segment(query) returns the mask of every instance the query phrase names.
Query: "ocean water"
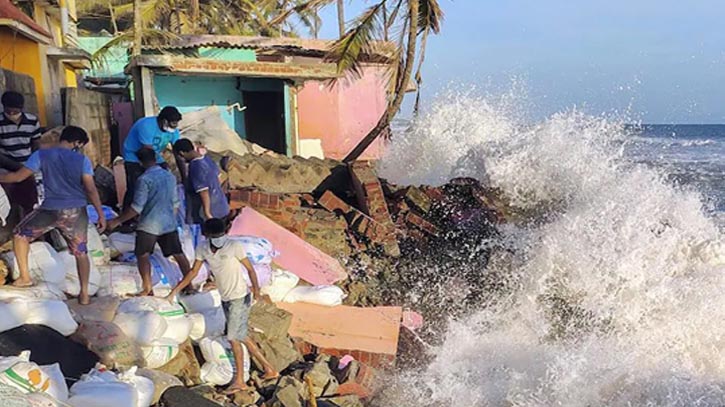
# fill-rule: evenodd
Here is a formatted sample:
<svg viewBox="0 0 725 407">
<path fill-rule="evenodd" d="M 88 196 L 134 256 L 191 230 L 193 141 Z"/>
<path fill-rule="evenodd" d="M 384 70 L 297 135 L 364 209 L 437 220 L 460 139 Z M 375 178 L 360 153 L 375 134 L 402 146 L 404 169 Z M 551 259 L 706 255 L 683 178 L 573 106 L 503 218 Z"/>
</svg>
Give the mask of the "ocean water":
<svg viewBox="0 0 725 407">
<path fill-rule="evenodd" d="M 433 361 L 423 367 L 397 373 L 374 404 L 381 406 L 725 406 L 725 244 L 719 219 L 723 209 L 723 126 L 631 126 L 626 118 L 593 116 L 571 109 L 531 125 L 514 100 L 481 98 L 454 94 L 437 101 L 430 111 L 416 119 L 409 131 L 398 131 L 380 165 L 381 176 L 402 184 L 440 184 L 455 176 L 472 176 L 499 188 L 521 209 L 544 209 L 545 215 L 524 224 L 503 226 L 497 245 L 504 246 L 513 258 L 494 264 L 508 288 L 501 297 L 469 310 L 469 314 L 440 326 L 441 342 L 430 349 Z"/>
</svg>

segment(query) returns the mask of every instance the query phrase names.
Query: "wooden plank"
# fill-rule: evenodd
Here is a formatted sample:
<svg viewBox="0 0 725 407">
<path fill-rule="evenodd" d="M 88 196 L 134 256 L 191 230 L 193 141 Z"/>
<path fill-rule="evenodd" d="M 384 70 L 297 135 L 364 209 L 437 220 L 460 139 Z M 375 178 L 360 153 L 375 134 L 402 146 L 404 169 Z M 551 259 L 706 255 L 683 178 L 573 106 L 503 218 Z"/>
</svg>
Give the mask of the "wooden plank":
<svg viewBox="0 0 725 407">
<path fill-rule="evenodd" d="M 345 306 L 329 307 L 304 303 L 277 303 L 278 307 L 291 313 L 293 317 L 289 333 L 293 337 L 297 337 L 320 348 L 357 350 L 377 354 L 396 355 L 397 349 L 402 311 L 402 307 L 385 307 L 365 308 Z"/>
</svg>

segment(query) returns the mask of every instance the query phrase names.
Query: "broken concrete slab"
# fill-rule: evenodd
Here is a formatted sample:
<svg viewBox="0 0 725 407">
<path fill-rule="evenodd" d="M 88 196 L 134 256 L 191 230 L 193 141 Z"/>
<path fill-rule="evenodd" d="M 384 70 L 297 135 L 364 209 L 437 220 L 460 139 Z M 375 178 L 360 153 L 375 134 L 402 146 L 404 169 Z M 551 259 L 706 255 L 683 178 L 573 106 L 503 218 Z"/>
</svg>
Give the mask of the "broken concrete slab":
<svg viewBox="0 0 725 407">
<path fill-rule="evenodd" d="M 230 232 L 231 236 L 249 235 L 263 237 L 270 241 L 276 247 L 280 248 L 281 255 L 275 259 L 276 263 L 313 285 L 329 285 L 347 278 L 347 273 L 338 261 L 303 240 L 291 232 L 249 207 L 245 207 L 233 223 Z"/>
<path fill-rule="evenodd" d="M 298 303 L 281 303 L 279 307 L 291 313 L 293 317 L 289 332 L 291 336 L 301 339 L 319 348 L 321 352 L 341 356 L 345 354 L 350 354 L 357 360 L 375 365 L 381 365 L 390 364 L 394 361 L 397 349 L 402 313 L 402 307 L 386 307 L 364 308 L 346 306 L 326 307 L 312 304 Z"/>
</svg>

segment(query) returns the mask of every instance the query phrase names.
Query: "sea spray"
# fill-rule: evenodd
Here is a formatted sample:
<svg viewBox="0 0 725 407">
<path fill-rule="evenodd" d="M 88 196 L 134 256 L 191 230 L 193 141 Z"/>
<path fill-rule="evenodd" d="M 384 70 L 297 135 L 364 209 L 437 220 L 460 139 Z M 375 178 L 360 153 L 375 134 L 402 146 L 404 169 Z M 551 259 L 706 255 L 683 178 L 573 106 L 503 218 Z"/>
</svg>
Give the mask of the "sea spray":
<svg viewBox="0 0 725 407">
<path fill-rule="evenodd" d="M 513 243 L 517 260 L 508 272 L 518 280 L 518 289 L 505 301 L 471 310 L 470 316 L 449 322 L 441 345 L 435 348 L 435 360 L 423 369 L 400 373 L 374 405 L 429 406 L 453 403 L 463 406 L 600 406 L 617 405 L 688 406 L 725 405 L 725 250 L 716 224 L 704 212 L 698 193 L 668 184 L 664 174 L 626 160 L 621 148 L 631 135 L 621 121 L 589 116 L 574 110 L 555 115 L 536 125 L 519 122 L 515 107 L 468 96 L 453 96 L 439 102 L 408 131 L 397 135 L 381 165 L 382 175 L 394 182 L 439 184 L 454 176 L 472 176 L 501 189 L 516 207 L 527 208 L 546 206 L 551 211 L 536 223 L 502 228 L 503 238 Z"/>
</svg>

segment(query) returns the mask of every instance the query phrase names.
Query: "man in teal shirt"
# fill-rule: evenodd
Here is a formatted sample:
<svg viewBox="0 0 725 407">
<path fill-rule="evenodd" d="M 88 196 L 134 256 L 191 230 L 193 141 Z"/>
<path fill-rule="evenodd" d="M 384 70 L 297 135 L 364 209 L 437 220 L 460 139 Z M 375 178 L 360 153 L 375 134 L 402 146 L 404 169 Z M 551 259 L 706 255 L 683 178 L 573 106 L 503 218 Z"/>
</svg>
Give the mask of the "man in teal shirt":
<svg viewBox="0 0 725 407">
<path fill-rule="evenodd" d="M 182 117 L 178 109 L 172 106 L 167 106 L 162 109 L 157 117 L 146 117 L 139 120 L 134 124 L 125 140 L 123 148 L 123 157 L 125 162 L 126 180 L 126 192 L 123 204 L 124 209 L 128 208 L 133 200 L 137 179 L 145 172 L 137 156 L 137 152 L 144 148 L 149 148 L 155 151 L 157 164 L 163 168 L 169 169 L 161 154 L 164 149 L 179 140 L 179 132 L 177 128 Z"/>
</svg>

